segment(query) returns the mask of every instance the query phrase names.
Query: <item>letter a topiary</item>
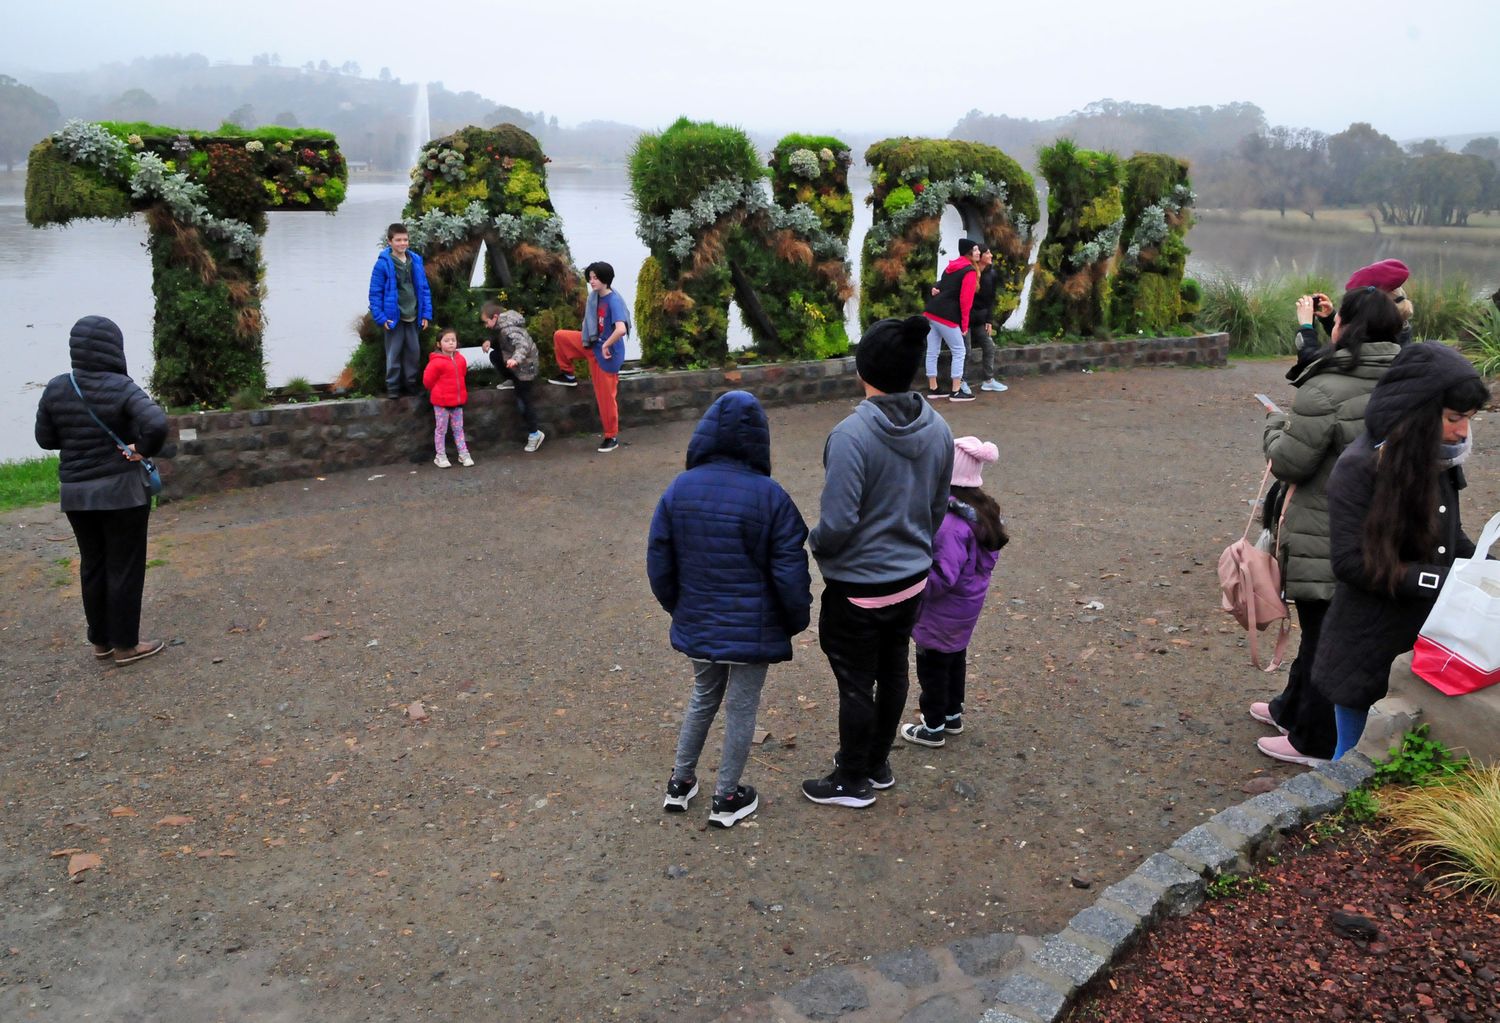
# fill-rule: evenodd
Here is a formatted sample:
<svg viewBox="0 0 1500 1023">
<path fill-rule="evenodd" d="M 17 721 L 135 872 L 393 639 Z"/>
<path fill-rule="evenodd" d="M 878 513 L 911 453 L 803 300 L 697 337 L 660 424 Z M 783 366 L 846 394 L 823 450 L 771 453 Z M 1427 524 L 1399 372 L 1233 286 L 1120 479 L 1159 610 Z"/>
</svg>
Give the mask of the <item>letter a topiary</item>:
<svg viewBox="0 0 1500 1023">
<path fill-rule="evenodd" d="M 1193 292 L 1183 286 L 1188 249 L 1184 238 L 1192 223 L 1190 208 L 1195 197 L 1190 187 L 1187 162 L 1164 153 L 1138 153 L 1125 162 L 1124 219 L 1119 267 L 1111 285 L 1110 323 L 1115 332 L 1160 335 L 1192 319 L 1195 309 L 1191 300 Z"/>
<path fill-rule="evenodd" d="M 1105 331 L 1110 272 L 1124 224 L 1121 163 L 1115 154 L 1078 149 L 1071 140 L 1063 139 L 1039 151 L 1039 167 L 1048 184 L 1048 231 L 1039 251 L 1026 322 L 1027 332 L 1046 335 L 1097 336 Z"/>
<path fill-rule="evenodd" d="M 936 279 L 941 218 L 945 207 L 951 204 L 962 217 L 965 235 L 992 247 L 997 280 L 995 324 L 1000 326 L 1018 305 L 1028 263 L 1038 205 L 1033 180 L 1016 161 L 994 147 L 964 141 L 898 138 L 875 143 L 864 154 L 872 170 L 873 223 L 863 246 L 860 307 L 863 327 L 881 318 L 921 313 L 932 282 Z"/>
<path fill-rule="evenodd" d="M 348 170 L 332 134 L 272 127 L 247 132 L 229 123 L 208 134 L 144 124 L 94 123 L 74 120 L 32 149 L 28 163 L 25 216 L 32 226 L 64 225 L 76 219 L 120 219 L 143 211 L 147 218 L 156 302 L 151 390 L 163 404 L 222 406 L 238 391 L 264 392 L 261 241 L 267 210 L 336 210 L 344 198 Z"/>
<path fill-rule="evenodd" d="M 480 328 L 480 306 L 491 298 L 526 315 L 528 330 L 539 346 L 544 366 L 551 358 L 553 332 L 560 328 L 576 329 L 583 316 L 584 285 L 572 259 L 546 185 L 545 155 L 535 137 L 511 123 L 488 129 L 471 126 L 425 144 L 412 171 L 408 202 L 403 214 L 413 248 L 421 254 L 433 296 L 433 328 L 455 326 L 466 339 Z M 366 312 L 359 324 L 361 343 L 350 362 L 357 388 L 378 393 L 384 381 L 383 333 Z M 470 287 L 482 247 L 486 257 L 482 288 Z"/>
<path fill-rule="evenodd" d="M 645 362 L 660 367 L 717 366 L 727 361 L 728 303 L 734 297 L 761 353 L 772 358 L 820 358 L 847 352 L 843 307 L 852 290 L 847 259 L 847 237 L 853 214 L 846 181 L 850 156 L 846 145 L 832 137 L 786 136 L 771 159 L 774 199 L 760 183 L 766 173 L 752 144 L 741 130 L 683 118 L 661 134 L 641 136 L 630 162 L 638 234 L 652 251 L 642 269 L 636 301 L 636 315 Z M 761 301 L 762 289 L 772 301 Z"/>
</svg>

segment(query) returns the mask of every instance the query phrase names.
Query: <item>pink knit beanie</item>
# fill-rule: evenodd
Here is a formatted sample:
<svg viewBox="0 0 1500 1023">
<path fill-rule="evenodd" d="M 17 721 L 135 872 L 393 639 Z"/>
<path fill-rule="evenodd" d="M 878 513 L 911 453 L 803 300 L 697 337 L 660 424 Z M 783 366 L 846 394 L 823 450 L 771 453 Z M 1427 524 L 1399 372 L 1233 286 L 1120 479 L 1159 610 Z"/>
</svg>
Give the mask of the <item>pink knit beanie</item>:
<svg viewBox="0 0 1500 1023">
<path fill-rule="evenodd" d="M 966 436 L 955 439 L 954 463 L 952 481 L 952 486 L 971 487 L 976 488 L 982 486 L 982 464 L 996 462 L 999 454 L 997 446 L 991 442 L 985 442 L 974 436 Z"/>
</svg>

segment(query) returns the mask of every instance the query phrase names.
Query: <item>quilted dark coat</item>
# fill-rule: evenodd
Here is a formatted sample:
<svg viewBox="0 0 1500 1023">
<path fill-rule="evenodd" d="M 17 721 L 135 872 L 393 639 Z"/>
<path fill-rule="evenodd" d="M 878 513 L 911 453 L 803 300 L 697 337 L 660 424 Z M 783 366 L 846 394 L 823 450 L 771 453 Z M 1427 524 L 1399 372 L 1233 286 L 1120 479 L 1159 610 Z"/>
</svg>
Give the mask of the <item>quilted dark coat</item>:
<svg viewBox="0 0 1500 1023">
<path fill-rule="evenodd" d="M 124 458 L 107 433 L 96 424 L 74 390 L 68 374 L 61 374 L 47 383 L 37 410 L 35 439 L 40 448 L 60 450 L 60 478 L 63 510 L 102 510 L 135 507 L 147 503 L 141 466 Z M 78 384 L 94 413 L 126 443 L 133 443 L 140 454 L 150 458 L 162 449 L 169 431 L 165 414 L 127 374 L 122 332 L 114 322 L 101 316 L 86 316 L 74 325 L 69 342 L 72 368 Z"/>
<path fill-rule="evenodd" d="M 752 663 L 778 662 L 792 659 L 791 637 L 808 628 L 811 602 L 810 577 L 804 544 L 809 532 L 793 500 L 770 476 L 770 442 L 767 418 L 753 394 L 733 390 L 719 397 L 700 420 L 688 445 L 687 470 L 674 479 L 658 502 L 649 531 L 647 571 L 654 596 L 672 616 L 670 635 L 673 648 L 695 659 Z"/>
</svg>

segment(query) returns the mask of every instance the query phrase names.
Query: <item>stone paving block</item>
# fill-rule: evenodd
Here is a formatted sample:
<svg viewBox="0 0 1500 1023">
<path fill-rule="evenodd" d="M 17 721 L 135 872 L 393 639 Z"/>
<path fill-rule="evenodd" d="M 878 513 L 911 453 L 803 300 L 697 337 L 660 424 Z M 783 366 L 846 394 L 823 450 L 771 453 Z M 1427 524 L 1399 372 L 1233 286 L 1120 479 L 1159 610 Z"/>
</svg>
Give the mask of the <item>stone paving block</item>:
<svg viewBox="0 0 1500 1023">
<path fill-rule="evenodd" d="M 1021 1016 L 1016 1015 L 1002 1007 L 991 1007 L 980 1018 L 979 1023 L 1033 1023 L 1033 1021 Z"/>
<path fill-rule="evenodd" d="M 1029 957 L 1031 962 L 1058 975 L 1065 977 L 1077 987 L 1081 987 L 1091 981 L 1108 964 L 1104 957 L 1059 935 L 1053 935 L 1046 939 L 1042 947 Z"/>
<path fill-rule="evenodd" d="M 1240 853 L 1226 844 L 1224 840 L 1201 824 L 1181 836 L 1173 844 L 1173 848 L 1183 850 L 1211 871 L 1217 873 L 1231 865 L 1239 858 Z"/>
<path fill-rule="evenodd" d="M 1002 1002 L 1011 1004 L 1034 1013 L 1044 1019 L 1051 1019 L 1057 1016 L 1066 1005 L 1067 995 L 1041 979 L 1028 973 L 1017 971 L 1009 976 L 1001 985 L 999 996 Z"/>
<path fill-rule="evenodd" d="M 862 984 L 846 969 L 832 969 L 816 975 L 782 995 L 795 1009 L 812 1020 L 819 1021 L 835 1020 L 840 1016 L 870 1006 L 868 995 Z"/>
<path fill-rule="evenodd" d="M 1247 801 L 1244 805 L 1270 818 L 1277 829 L 1287 830 L 1303 823 L 1302 805 L 1292 800 L 1279 789 L 1269 792 L 1263 793 Z"/>
<path fill-rule="evenodd" d="M 1357 789 L 1373 776 L 1375 769 L 1373 763 L 1361 753 L 1351 751 L 1337 761 L 1321 765 L 1316 769 L 1316 773 L 1346 790 Z"/>
<path fill-rule="evenodd" d="M 1175 887 L 1186 885 L 1190 886 L 1202 882 L 1202 877 L 1177 860 L 1163 853 L 1156 853 L 1149 857 L 1137 868 L 1136 873 L 1162 886 L 1170 891 Z"/>
<path fill-rule="evenodd" d="M 1133 878 L 1128 878 L 1101 891 L 1101 897 L 1108 898 L 1130 909 L 1143 918 L 1149 919 L 1158 912 L 1161 894 L 1156 888 Z"/>
<path fill-rule="evenodd" d="M 1139 919 L 1127 919 L 1097 905 L 1088 907 L 1076 914 L 1069 922 L 1069 926 L 1083 934 L 1104 940 L 1118 949 L 1136 933 L 1140 926 Z"/>
<path fill-rule="evenodd" d="M 914 988 L 936 983 L 939 978 L 938 968 L 926 951 L 916 948 L 880 956 L 870 963 L 885 979 L 909 988 Z"/>
<path fill-rule="evenodd" d="M 918 1005 L 901 1017 L 901 1023 L 950 1023 L 963 1017 L 958 1001 L 950 995 L 938 995 Z"/>
<path fill-rule="evenodd" d="M 1007 963 L 1015 949 L 1016 937 L 1013 933 L 998 932 L 951 943 L 948 947 L 960 969 L 969 976 L 978 976 L 991 973 Z"/>
<path fill-rule="evenodd" d="M 1274 823 L 1270 818 L 1242 805 L 1229 808 L 1215 815 L 1209 822 L 1246 837 L 1250 845 L 1257 846 L 1269 838 L 1274 828 Z"/>
<path fill-rule="evenodd" d="M 1286 793 L 1302 799 L 1307 805 L 1313 816 L 1321 816 L 1339 808 L 1343 801 L 1343 790 L 1336 791 L 1323 782 L 1316 773 L 1308 772 L 1297 776 L 1284 783 L 1281 787 Z"/>
</svg>

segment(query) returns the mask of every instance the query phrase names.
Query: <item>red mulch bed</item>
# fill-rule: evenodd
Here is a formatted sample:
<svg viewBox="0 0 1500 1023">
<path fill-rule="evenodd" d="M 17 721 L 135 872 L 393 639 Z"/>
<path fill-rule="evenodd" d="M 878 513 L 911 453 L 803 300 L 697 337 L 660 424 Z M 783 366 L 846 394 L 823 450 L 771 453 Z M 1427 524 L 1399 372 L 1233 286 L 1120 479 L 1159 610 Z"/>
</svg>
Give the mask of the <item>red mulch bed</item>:
<svg viewBox="0 0 1500 1023">
<path fill-rule="evenodd" d="M 1500 1021 L 1500 908 L 1466 896 L 1441 896 L 1426 887 L 1431 874 L 1396 849 L 1394 841 L 1361 829 L 1310 846 L 1305 831 L 1288 840 L 1280 865 L 1262 868 L 1269 890 L 1209 901 L 1188 917 L 1165 920 L 1146 935 L 1107 980 L 1083 995 L 1067 1018 L 1070 1023 L 1125 1023 L 1335 1021 L 1417 1021 L 1421 1023 Z M 1340 910 L 1367 918 L 1378 932 L 1372 940 L 1343 935 L 1330 924 L 1330 915 Z"/>
</svg>

